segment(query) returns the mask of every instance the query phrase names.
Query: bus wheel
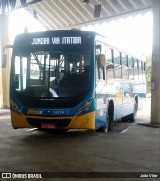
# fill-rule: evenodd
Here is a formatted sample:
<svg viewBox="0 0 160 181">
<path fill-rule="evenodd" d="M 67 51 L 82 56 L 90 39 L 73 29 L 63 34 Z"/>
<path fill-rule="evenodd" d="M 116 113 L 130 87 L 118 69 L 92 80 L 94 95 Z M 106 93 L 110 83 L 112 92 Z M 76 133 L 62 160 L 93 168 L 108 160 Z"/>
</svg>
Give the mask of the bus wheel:
<svg viewBox="0 0 160 181">
<path fill-rule="evenodd" d="M 138 108 L 138 103 L 136 99 L 135 101 L 133 111 L 133 113 L 128 116 L 129 123 L 130 122 L 135 122 L 137 114 Z"/>
<path fill-rule="evenodd" d="M 112 127 L 114 114 L 114 106 L 113 101 L 110 101 L 108 111 L 108 131 L 112 131 Z"/>
<path fill-rule="evenodd" d="M 102 127 L 97 129 L 96 131 L 99 132 L 103 132 L 107 133 L 108 132 L 109 120 L 108 115 L 106 115 L 106 124 Z"/>
<path fill-rule="evenodd" d="M 114 106 L 113 101 L 110 101 L 107 115 L 106 116 L 106 124 L 102 127 L 98 129 L 97 128 L 97 132 L 106 132 L 106 133 L 110 131 L 112 131 L 112 127 L 114 112 Z"/>
</svg>

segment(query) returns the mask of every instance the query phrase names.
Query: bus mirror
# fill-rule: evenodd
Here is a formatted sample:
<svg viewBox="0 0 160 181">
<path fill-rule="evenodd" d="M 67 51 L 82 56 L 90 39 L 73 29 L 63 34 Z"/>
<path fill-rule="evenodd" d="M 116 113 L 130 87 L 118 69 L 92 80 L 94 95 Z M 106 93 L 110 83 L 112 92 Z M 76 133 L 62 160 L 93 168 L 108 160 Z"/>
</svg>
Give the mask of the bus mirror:
<svg viewBox="0 0 160 181">
<path fill-rule="evenodd" d="M 6 54 L 3 54 L 2 61 L 2 68 L 5 68 L 6 66 L 6 61 L 7 57 L 6 59 Z"/>
<path fill-rule="evenodd" d="M 105 55 L 103 54 L 99 54 L 98 57 L 98 66 L 101 67 L 105 67 Z"/>
</svg>

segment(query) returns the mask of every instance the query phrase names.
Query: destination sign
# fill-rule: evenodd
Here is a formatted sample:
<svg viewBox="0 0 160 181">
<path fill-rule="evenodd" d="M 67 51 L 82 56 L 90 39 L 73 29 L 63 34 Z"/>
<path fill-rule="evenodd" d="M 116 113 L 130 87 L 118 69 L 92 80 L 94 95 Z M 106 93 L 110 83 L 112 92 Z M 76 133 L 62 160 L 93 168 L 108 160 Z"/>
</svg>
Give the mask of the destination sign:
<svg viewBox="0 0 160 181">
<path fill-rule="evenodd" d="M 59 45 L 77 45 L 82 44 L 82 42 L 81 37 L 44 37 L 40 38 L 33 38 L 32 43 L 30 44 L 35 45 L 52 45 L 50 44 Z"/>
</svg>

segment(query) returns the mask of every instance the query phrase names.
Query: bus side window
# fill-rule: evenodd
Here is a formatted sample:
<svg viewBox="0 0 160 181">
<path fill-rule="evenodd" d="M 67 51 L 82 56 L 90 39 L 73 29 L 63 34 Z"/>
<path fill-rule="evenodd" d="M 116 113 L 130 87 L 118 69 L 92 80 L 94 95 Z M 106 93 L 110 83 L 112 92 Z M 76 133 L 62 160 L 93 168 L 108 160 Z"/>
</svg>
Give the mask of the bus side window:
<svg viewBox="0 0 160 181">
<path fill-rule="evenodd" d="M 133 58 L 129 56 L 128 57 L 128 61 L 129 75 L 129 80 L 134 80 L 134 69 Z"/>
<path fill-rule="evenodd" d="M 105 64 L 105 55 L 104 54 L 101 54 L 97 55 L 97 65 L 98 75 L 98 79 L 103 80 L 105 80 L 105 70 L 104 72 Z"/>
<path fill-rule="evenodd" d="M 14 79 L 13 79 L 14 81 L 12 82 L 13 86 L 16 90 L 22 90 L 26 89 L 26 85 L 27 75 L 26 76 L 27 68 L 27 58 L 25 57 L 20 57 L 16 56 L 14 67 Z"/>
<path fill-rule="evenodd" d="M 114 56 L 114 63 L 115 77 L 117 79 L 121 79 L 122 77 L 121 63 L 120 58 L 120 52 L 119 52 L 116 50 L 115 49 L 113 54 Z"/>
<path fill-rule="evenodd" d="M 144 69 L 143 69 L 145 73 L 146 69 L 146 63 L 144 61 Z"/>
<path fill-rule="evenodd" d="M 146 63 L 145 62 L 141 62 L 143 63 L 143 80 L 147 79 L 146 78 Z"/>
<path fill-rule="evenodd" d="M 114 67 L 112 59 L 112 50 L 108 47 L 106 47 L 106 77 L 109 78 L 114 78 Z"/>
<path fill-rule="evenodd" d="M 96 59 L 97 63 L 96 74 L 97 79 L 104 80 L 105 80 L 105 60 L 106 62 L 105 57 L 105 44 L 101 42 L 97 41 L 96 42 Z"/>
<path fill-rule="evenodd" d="M 134 59 L 134 74 L 135 80 L 139 80 L 139 76 L 138 65 L 138 60 L 134 58 L 133 61 Z"/>
<path fill-rule="evenodd" d="M 142 80 L 143 80 L 143 62 L 139 60 L 138 59 L 139 69 L 139 79 Z"/>
<path fill-rule="evenodd" d="M 129 75 L 128 74 L 128 61 L 127 63 L 128 59 L 128 56 L 124 53 L 121 54 L 122 70 L 122 78 L 124 79 L 128 79 Z"/>
<path fill-rule="evenodd" d="M 104 67 L 99 67 L 99 73 L 98 71 L 99 77 L 99 79 L 104 80 L 105 80 L 104 69 Z"/>
</svg>

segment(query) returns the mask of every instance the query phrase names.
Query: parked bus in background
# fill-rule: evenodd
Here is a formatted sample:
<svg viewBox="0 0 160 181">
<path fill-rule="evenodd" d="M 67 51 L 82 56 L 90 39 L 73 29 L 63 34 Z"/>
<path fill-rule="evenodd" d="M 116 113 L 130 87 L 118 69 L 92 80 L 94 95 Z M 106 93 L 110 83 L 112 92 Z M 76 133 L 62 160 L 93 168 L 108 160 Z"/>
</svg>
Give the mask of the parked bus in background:
<svg viewBox="0 0 160 181">
<path fill-rule="evenodd" d="M 102 131 L 107 131 L 111 130 L 112 122 L 121 119 L 125 119 L 132 122 L 135 121 L 136 113 L 144 105 L 146 93 L 145 62 L 110 45 L 103 36 L 101 36 L 94 32 L 73 30 L 58 30 L 56 31 L 51 31 L 32 33 L 25 33 L 17 36 L 14 41 L 11 65 L 10 88 L 10 98 L 11 120 L 13 128 L 36 128 L 60 130 L 77 129 L 88 129 Z"/>
</svg>

